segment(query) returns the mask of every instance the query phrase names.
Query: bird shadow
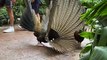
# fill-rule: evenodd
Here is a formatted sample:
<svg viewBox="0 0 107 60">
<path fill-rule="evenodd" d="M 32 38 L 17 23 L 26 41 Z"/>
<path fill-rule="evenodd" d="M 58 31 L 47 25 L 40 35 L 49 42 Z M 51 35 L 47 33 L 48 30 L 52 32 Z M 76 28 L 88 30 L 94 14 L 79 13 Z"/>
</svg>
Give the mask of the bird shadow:
<svg viewBox="0 0 107 60">
<path fill-rule="evenodd" d="M 58 51 L 52 48 L 45 47 L 46 49 L 45 54 L 49 56 L 54 56 L 64 54 L 64 53 Z"/>
<path fill-rule="evenodd" d="M 52 48 L 47 47 L 43 46 L 30 45 L 28 46 L 36 51 L 38 50 L 40 52 L 48 56 L 54 56 L 64 54 L 64 53 L 58 51 Z"/>
</svg>

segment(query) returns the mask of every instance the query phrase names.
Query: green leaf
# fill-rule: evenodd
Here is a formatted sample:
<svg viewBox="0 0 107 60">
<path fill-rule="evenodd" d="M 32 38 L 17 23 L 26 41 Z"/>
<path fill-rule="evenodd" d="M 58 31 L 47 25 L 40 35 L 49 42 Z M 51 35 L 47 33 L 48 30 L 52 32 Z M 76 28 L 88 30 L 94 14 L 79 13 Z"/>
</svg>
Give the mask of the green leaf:
<svg viewBox="0 0 107 60">
<path fill-rule="evenodd" d="M 93 50 L 92 52 L 90 52 L 90 51 L 84 54 L 80 59 L 81 60 L 107 60 L 107 47 L 101 46 L 96 46 Z M 91 55 L 89 54 L 91 53 Z"/>
<path fill-rule="evenodd" d="M 82 20 L 87 19 L 87 16 L 90 16 L 88 15 L 92 12 L 92 8 L 88 8 L 86 11 L 86 13 L 82 14 L 80 19 Z"/>
<path fill-rule="evenodd" d="M 93 51 L 91 55 L 89 60 L 107 60 L 107 47 L 100 46 L 96 46 Z"/>
<path fill-rule="evenodd" d="M 82 5 L 87 7 L 90 8 L 96 5 L 97 4 L 98 4 L 104 0 L 81 0 L 79 1 L 83 4 Z"/>
<path fill-rule="evenodd" d="M 81 54 L 82 54 L 86 53 L 90 51 L 92 47 L 92 44 L 87 44 L 86 47 L 83 48 L 81 52 Z"/>
<path fill-rule="evenodd" d="M 86 53 L 81 57 L 80 56 L 80 60 L 89 60 L 90 56 L 90 51 Z"/>
<path fill-rule="evenodd" d="M 107 5 L 107 1 L 105 0 L 101 2 L 102 3 L 97 4 L 91 8 L 86 11 L 86 13 L 81 16 L 81 20 L 85 20 L 86 22 L 86 24 L 91 24 L 93 21 L 93 19 L 98 17 L 98 15 L 99 17 L 102 11 L 103 9 L 105 13 L 104 7 L 105 8 Z M 102 13 L 104 15 L 106 15 L 106 13 L 104 14 Z"/>
<path fill-rule="evenodd" d="M 93 32 L 83 32 L 79 34 L 81 35 L 79 36 L 85 37 L 83 38 L 93 39 L 94 37 L 94 36 Z"/>
<path fill-rule="evenodd" d="M 99 16 L 97 19 L 99 20 L 101 26 L 102 25 L 103 27 L 107 26 L 107 16 Z"/>
<path fill-rule="evenodd" d="M 102 11 L 101 10 L 100 16 L 104 16 L 107 15 L 107 6 L 105 6 Z"/>
<path fill-rule="evenodd" d="M 94 6 L 93 0 L 80 0 L 80 1 L 82 4 L 83 5 L 87 7 L 91 7 Z"/>
<path fill-rule="evenodd" d="M 100 40 L 98 44 L 100 46 L 106 46 L 107 44 L 107 27 L 104 27 L 102 31 Z"/>
</svg>

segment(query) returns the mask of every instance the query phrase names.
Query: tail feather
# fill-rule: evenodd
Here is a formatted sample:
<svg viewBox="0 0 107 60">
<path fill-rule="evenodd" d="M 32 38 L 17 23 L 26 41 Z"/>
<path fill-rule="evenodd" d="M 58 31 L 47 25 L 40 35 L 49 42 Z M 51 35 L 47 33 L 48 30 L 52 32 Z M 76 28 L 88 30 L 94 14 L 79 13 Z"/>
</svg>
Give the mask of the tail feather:
<svg viewBox="0 0 107 60">
<path fill-rule="evenodd" d="M 78 48 L 79 46 L 79 44 L 74 40 L 70 40 L 62 39 L 59 39 L 55 40 L 51 42 L 49 42 L 51 46 L 53 46 L 54 49 L 60 52 L 65 52 L 72 51 Z"/>
<path fill-rule="evenodd" d="M 81 13 L 82 7 L 83 6 L 79 5 L 78 1 L 80 0 L 57 0 L 57 3 L 52 4 L 56 6 L 52 6 L 54 7 L 54 12 L 50 12 L 50 16 L 51 15 L 49 18 L 51 18 L 48 20 L 52 21 L 52 25 L 50 24 L 52 29 L 56 31 L 59 35 L 60 37 L 54 40 L 50 40 L 49 42 L 51 46 L 53 46 L 54 49 L 60 52 L 66 52 L 74 50 L 80 46 L 78 42 L 75 40 L 74 36 L 74 32 L 77 30 L 83 29 L 81 28 L 85 25 L 84 24 L 80 19 L 79 21 L 80 17 L 80 16 L 82 12 Z"/>
<path fill-rule="evenodd" d="M 83 6 L 79 5 L 78 0 L 60 0 L 62 1 L 58 0 L 58 3 L 54 5 L 58 5 L 54 7 L 56 7 L 55 14 L 53 16 L 53 20 L 51 28 L 58 32 L 58 33 L 61 37 L 68 36 L 69 33 L 69 36 L 73 36 L 73 34 L 75 31 L 76 30 L 80 29 L 78 30 L 80 30 L 84 24 L 83 25 L 82 21 L 78 20 L 80 19 L 80 15 L 82 12 L 81 13 L 82 7 Z"/>
<path fill-rule="evenodd" d="M 51 31 L 50 29 L 52 29 L 57 32 L 59 37 L 54 40 L 49 40 L 48 42 L 49 42 L 51 46 L 53 46 L 54 49 L 60 52 L 66 52 L 74 50 L 80 46 L 78 42 L 75 40 L 74 36 L 74 32 L 77 30 L 83 29 L 81 28 L 85 25 L 84 24 L 81 20 L 79 20 L 80 18 L 82 7 L 78 2 L 80 0 L 53 0 L 53 3 L 52 7 L 48 16 L 49 16 L 49 19 L 46 19 L 49 20 L 49 21 L 44 20 L 41 22 L 39 22 L 41 21 L 36 19 L 35 24 L 36 25 L 35 29 L 36 27 L 35 31 L 37 31 L 41 33 L 43 32 L 42 29 L 46 29 L 45 33 L 47 33 L 46 35 L 48 34 L 48 36 L 43 36 L 46 37 L 50 38 L 49 37 L 49 34 L 48 33 L 52 32 Z M 50 36 L 52 37 L 51 39 L 53 38 L 54 39 L 54 36 Z"/>
</svg>

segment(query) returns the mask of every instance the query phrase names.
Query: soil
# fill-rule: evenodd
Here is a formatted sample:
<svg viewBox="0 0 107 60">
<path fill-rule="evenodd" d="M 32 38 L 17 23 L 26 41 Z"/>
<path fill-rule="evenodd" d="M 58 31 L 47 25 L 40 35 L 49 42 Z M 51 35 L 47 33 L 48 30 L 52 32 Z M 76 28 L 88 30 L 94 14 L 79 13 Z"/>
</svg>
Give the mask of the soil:
<svg viewBox="0 0 107 60">
<path fill-rule="evenodd" d="M 79 56 L 80 50 L 76 50 L 72 52 L 61 54 L 50 49 L 46 49 L 48 48 L 42 46 L 40 47 L 41 46 L 36 46 L 37 42 L 36 37 L 32 34 L 34 33 L 29 31 L 23 30 L 21 29 L 16 26 L 15 28 L 15 32 L 13 33 L 2 33 L 4 32 L 0 31 L 0 60 L 79 60 Z M 2 30 L 6 28 L 4 27 L 2 27 Z M 1 31 L 1 27 L 0 29 Z"/>
</svg>

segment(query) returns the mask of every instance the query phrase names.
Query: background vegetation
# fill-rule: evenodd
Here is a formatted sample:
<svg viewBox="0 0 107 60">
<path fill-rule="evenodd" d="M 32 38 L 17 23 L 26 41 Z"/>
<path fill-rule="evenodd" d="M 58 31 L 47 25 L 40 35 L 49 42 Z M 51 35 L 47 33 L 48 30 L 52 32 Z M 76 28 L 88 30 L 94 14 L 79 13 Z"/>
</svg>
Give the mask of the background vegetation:
<svg viewBox="0 0 107 60">
<path fill-rule="evenodd" d="M 107 52 L 107 0 L 80 0 L 83 6 L 85 6 L 86 10 L 86 11 L 85 13 L 81 15 L 81 20 L 84 20 L 87 26 L 91 27 L 90 32 L 85 31 L 80 34 L 82 36 L 86 38 L 92 39 L 93 41 L 93 42 L 89 44 L 81 51 L 80 57 L 81 59 L 79 60 L 107 60 L 107 56 L 106 58 Z"/>
<path fill-rule="evenodd" d="M 90 32 L 85 31 L 80 34 L 82 36 L 86 38 L 94 40 L 93 41 L 93 42 L 89 44 L 81 51 L 80 57 L 81 59 L 79 60 L 107 60 L 107 50 L 106 52 L 107 48 L 107 0 L 80 0 L 81 4 L 86 8 L 86 12 L 85 13 L 81 15 L 81 20 L 84 20 L 87 26 L 91 27 Z M 23 11 L 25 7 L 23 0 L 17 0 L 16 4 L 13 6 L 14 13 L 15 17 L 15 23 L 17 22 L 17 18 L 19 18 L 22 14 Z M 8 24 L 8 20 L 9 18 L 6 11 L 5 7 L 4 6 L 1 10 L 0 8 L 0 26 L 2 26 L 4 24 Z M 40 8 L 41 14 L 44 14 L 44 10 L 46 6 L 41 6 L 41 10 Z M 42 3 L 46 5 L 46 4 L 47 3 L 42 1 Z"/>
<path fill-rule="evenodd" d="M 18 21 L 18 17 L 19 19 L 20 17 L 21 16 L 23 11 L 25 7 L 24 2 L 23 0 L 16 0 L 16 4 L 14 6 L 13 4 L 13 9 L 14 13 L 15 23 L 19 22 Z M 3 24 L 8 24 L 9 20 L 9 17 L 6 10 L 5 5 L 4 7 L 0 9 L 0 26 L 5 25 Z"/>
<path fill-rule="evenodd" d="M 16 0 L 16 2 L 14 6 L 13 4 L 13 9 L 14 13 L 15 23 L 16 23 L 20 22 L 18 20 L 19 17 L 20 19 L 20 15 L 21 16 L 23 12 L 25 7 L 24 0 Z M 5 6 L 1 9 L 0 10 L 0 26 L 5 25 L 3 24 L 8 24 L 9 21 L 9 17 L 6 10 Z M 41 0 L 40 9 L 39 7 L 39 12 L 41 15 L 45 14 L 45 10 L 46 8 L 49 4 L 49 0 Z"/>
</svg>

